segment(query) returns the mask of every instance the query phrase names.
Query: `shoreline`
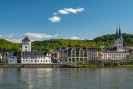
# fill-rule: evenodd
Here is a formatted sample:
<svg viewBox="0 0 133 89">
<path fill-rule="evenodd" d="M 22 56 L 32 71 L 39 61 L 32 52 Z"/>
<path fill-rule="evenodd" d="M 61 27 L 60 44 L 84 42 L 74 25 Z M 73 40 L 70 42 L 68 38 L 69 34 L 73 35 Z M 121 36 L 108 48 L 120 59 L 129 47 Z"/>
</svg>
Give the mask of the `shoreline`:
<svg viewBox="0 0 133 89">
<path fill-rule="evenodd" d="M 0 64 L 0 68 L 126 68 L 133 67 L 133 65 L 126 65 L 112 66 L 100 66 L 93 64 L 95 65 L 90 65 L 86 64 L 85 66 L 85 64 L 81 65 L 78 65 L 78 67 L 63 67 L 63 64 Z"/>
<path fill-rule="evenodd" d="M 60 68 L 62 65 L 63 64 L 0 64 L 0 68 Z"/>
</svg>

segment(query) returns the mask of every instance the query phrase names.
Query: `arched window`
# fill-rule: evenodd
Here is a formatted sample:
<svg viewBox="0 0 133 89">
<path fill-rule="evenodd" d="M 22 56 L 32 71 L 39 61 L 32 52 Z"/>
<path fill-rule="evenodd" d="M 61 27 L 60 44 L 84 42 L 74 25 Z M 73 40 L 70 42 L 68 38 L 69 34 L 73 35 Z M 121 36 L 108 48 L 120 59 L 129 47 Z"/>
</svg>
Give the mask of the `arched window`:
<svg viewBox="0 0 133 89">
<path fill-rule="evenodd" d="M 77 50 L 73 49 L 71 51 L 71 56 L 74 57 L 76 56 L 76 51 Z"/>
</svg>

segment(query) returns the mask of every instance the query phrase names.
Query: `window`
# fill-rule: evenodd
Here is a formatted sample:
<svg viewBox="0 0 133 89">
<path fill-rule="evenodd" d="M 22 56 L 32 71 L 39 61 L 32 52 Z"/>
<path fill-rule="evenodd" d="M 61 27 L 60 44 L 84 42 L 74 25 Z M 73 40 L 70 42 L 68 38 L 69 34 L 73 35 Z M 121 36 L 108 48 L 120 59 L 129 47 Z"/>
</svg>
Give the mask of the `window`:
<svg viewBox="0 0 133 89">
<path fill-rule="evenodd" d="M 30 61 L 33 62 L 33 60 Z"/>
<path fill-rule="evenodd" d="M 24 47 L 27 48 L 27 46 Z"/>
</svg>

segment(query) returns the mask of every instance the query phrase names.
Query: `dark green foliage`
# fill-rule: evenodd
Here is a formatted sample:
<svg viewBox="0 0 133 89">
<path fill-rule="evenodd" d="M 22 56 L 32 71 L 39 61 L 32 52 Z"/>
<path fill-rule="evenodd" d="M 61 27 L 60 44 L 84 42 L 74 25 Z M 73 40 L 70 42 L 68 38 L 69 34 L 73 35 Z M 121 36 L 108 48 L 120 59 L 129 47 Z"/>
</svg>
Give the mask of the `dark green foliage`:
<svg viewBox="0 0 133 89">
<path fill-rule="evenodd" d="M 112 44 L 114 43 L 115 34 L 106 34 L 108 35 L 99 36 L 101 37 L 96 37 L 94 40 L 94 42 L 104 42 Z M 124 42 L 124 46 L 133 46 L 133 34 L 130 34 L 122 33 L 123 38 Z"/>
<path fill-rule="evenodd" d="M 13 43 L 4 39 L 0 39 L 0 52 L 5 52 L 16 51 L 20 51 L 21 49 L 21 45 L 16 43 Z"/>
<path fill-rule="evenodd" d="M 36 41 L 32 43 L 32 48 L 37 48 L 42 51 L 50 51 L 50 49 L 59 48 L 65 48 L 69 46 L 72 47 L 98 47 L 101 45 L 96 43 L 98 42 L 87 42 L 83 40 L 71 40 L 59 39 L 55 39 L 53 40 L 48 40 L 40 41 Z M 102 44 L 104 45 L 107 44 L 103 42 Z"/>
</svg>

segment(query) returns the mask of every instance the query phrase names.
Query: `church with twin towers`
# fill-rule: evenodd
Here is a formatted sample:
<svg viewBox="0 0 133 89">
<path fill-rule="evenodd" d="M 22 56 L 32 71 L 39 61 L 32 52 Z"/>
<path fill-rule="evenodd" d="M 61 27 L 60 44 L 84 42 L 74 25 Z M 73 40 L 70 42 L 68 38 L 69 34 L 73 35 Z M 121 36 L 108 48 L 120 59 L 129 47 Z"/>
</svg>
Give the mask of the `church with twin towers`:
<svg viewBox="0 0 133 89">
<path fill-rule="evenodd" d="M 109 60 L 107 59 L 114 60 L 119 60 L 124 59 L 128 59 L 129 55 L 129 51 L 125 50 L 124 51 L 123 40 L 124 42 L 122 35 L 120 25 L 119 28 L 116 28 L 116 32 L 114 40 L 114 44 L 111 49 L 104 51 L 101 52 L 99 58 L 105 60 Z"/>
<path fill-rule="evenodd" d="M 119 29 L 116 29 L 116 33 L 114 41 L 114 47 L 116 47 L 117 52 L 121 52 L 124 51 L 123 48 L 123 39 L 121 31 L 121 30 L 120 26 Z"/>
</svg>

